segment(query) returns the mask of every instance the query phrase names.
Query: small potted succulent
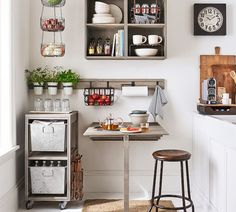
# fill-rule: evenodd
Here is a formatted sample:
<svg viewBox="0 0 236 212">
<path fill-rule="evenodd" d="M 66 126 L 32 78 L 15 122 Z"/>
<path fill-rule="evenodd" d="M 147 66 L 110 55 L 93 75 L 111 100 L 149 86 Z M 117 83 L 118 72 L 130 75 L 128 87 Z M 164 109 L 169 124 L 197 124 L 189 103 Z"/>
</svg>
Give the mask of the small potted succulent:
<svg viewBox="0 0 236 212">
<path fill-rule="evenodd" d="M 59 75 L 61 68 L 62 67 L 55 67 L 52 69 L 51 69 L 46 66 L 44 70 L 45 70 L 46 73 L 45 78 L 45 82 L 47 82 L 48 90 L 48 94 L 51 95 L 57 95 L 58 85 Z"/>
<path fill-rule="evenodd" d="M 39 67 L 40 68 L 38 68 L 31 70 L 26 70 L 25 73 L 26 71 L 26 76 L 28 85 L 33 85 L 34 89 L 35 96 L 36 95 L 42 95 L 43 93 L 44 82 L 45 76 L 45 70 Z"/>
<path fill-rule="evenodd" d="M 60 82 L 62 83 L 65 96 L 66 95 L 72 95 L 73 91 L 73 86 L 75 86 L 79 81 L 80 77 L 78 73 L 74 72 L 70 69 L 66 70 L 60 72 L 58 77 L 59 81 Z"/>
</svg>

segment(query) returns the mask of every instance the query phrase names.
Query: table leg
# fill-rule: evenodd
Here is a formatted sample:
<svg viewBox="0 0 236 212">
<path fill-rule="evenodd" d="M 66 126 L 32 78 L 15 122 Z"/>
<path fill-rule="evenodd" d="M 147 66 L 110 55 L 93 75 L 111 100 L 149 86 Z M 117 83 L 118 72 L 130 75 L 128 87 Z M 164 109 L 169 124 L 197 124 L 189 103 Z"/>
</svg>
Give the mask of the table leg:
<svg viewBox="0 0 236 212">
<path fill-rule="evenodd" d="M 124 143 L 124 212 L 128 212 L 129 210 L 129 135 L 124 135 L 123 139 Z"/>
</svg>

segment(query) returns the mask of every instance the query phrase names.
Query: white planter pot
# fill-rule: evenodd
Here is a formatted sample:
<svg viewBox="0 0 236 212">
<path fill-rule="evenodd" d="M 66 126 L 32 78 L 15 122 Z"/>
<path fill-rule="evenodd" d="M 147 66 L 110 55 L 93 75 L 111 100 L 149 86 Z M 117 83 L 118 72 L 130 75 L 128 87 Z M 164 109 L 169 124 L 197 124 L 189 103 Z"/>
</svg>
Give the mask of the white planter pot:
<svg viewBox="0 0 236 212">
<path fill-rule="evenodd" d="M 34 89 L 34 94 L 37 95 L 42 95 L 43 93 L 43 85 L 38 83 L 33 83 Z"/>
<path fill-rule="evenodd" d="M 58 84 L 57 82 L 49 82 L 47 83 L 48 87 L 48 94 L 51 95 L 57 95 L 57 94 L 58 86 L 57 88 Z"/>
<path fill-rule="evenodd" d="M 73 91 L 73 84 L 71 83 L 62 83 L 63 87 L 64 94 L 68 96 L 72 95 Z"/>
</svg>

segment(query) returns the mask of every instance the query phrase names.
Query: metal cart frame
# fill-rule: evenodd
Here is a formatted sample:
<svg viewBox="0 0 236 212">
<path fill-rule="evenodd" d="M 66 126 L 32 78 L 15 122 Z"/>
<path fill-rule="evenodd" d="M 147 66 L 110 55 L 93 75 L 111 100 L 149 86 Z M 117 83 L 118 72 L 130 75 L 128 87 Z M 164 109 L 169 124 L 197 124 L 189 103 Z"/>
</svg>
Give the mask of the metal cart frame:
<svg viewBox="0 0 236 212">
<path fill-rule="evenodd" d="M 74 149 L 78 152 L 78 112 L 72 112 L 70 113 L 60 113 L 56 114 L 50 113 L 33 113 L 25 115 L 25 192 L 26 208 L 31 209 L 35 201 L 59 201 L 59 209 L 64 210 L 68 202 L 71 201 L 71 168 L 72 150 Z M 30 190 L 29 162 L 33 160 L 59 160 L 67 162 L 66 177 L 66 189 L 65 194 L 62 195 L 32 194 Z M 67 147 L 65 152 L 32 152 L 30 144 L 30 125 L 34 120 L 38 120 L 45 121 L 49 120 L 52 121 L 66 121 L 67 125 L 66 132 L 66 147 Z"/>
</svg>

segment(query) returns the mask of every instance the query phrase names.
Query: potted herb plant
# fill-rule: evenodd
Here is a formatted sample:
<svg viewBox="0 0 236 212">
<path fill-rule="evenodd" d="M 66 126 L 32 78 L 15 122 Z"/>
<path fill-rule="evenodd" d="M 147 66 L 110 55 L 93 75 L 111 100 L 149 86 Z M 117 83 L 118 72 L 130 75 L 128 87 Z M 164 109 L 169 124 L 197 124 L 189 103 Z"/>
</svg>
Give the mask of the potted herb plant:
<svg viewBox="0 0 236 212">
<path fill-rule="evenodd" d="M 51 95 L 57 95 L 58 85 L 58 79 L 61 67 L 55 67 L 52 69 L 51 69 L 47 67 L 45 67 L 45 74 L 46 72 L 45 79 L 46 83 L 47 81 L 48 90 L 48 94 Z"/>
<path fill-rule="evenodd" d="M 45 76 L 45 70 L 39 67 L 40 68 L 38 68 L 31 70 L 26 70 L 26 76 L 28 85 L 33 85 L 34 89 L 35 96 L 36 95 L 42 95 L 43 93 L 44 82 Z"/>
<path fill-rule="evenodd" d="M 60 82 L 62 83 L 65 96 L 66 95 L 72 95 L 73 91 L 73 86 L 75 86 L 79 81 L 80 77 L 78 73 L 74 72 L 70 69 L 66 70 L 60 72 L 58 77 L 59 81 Z"/>
</svg>

